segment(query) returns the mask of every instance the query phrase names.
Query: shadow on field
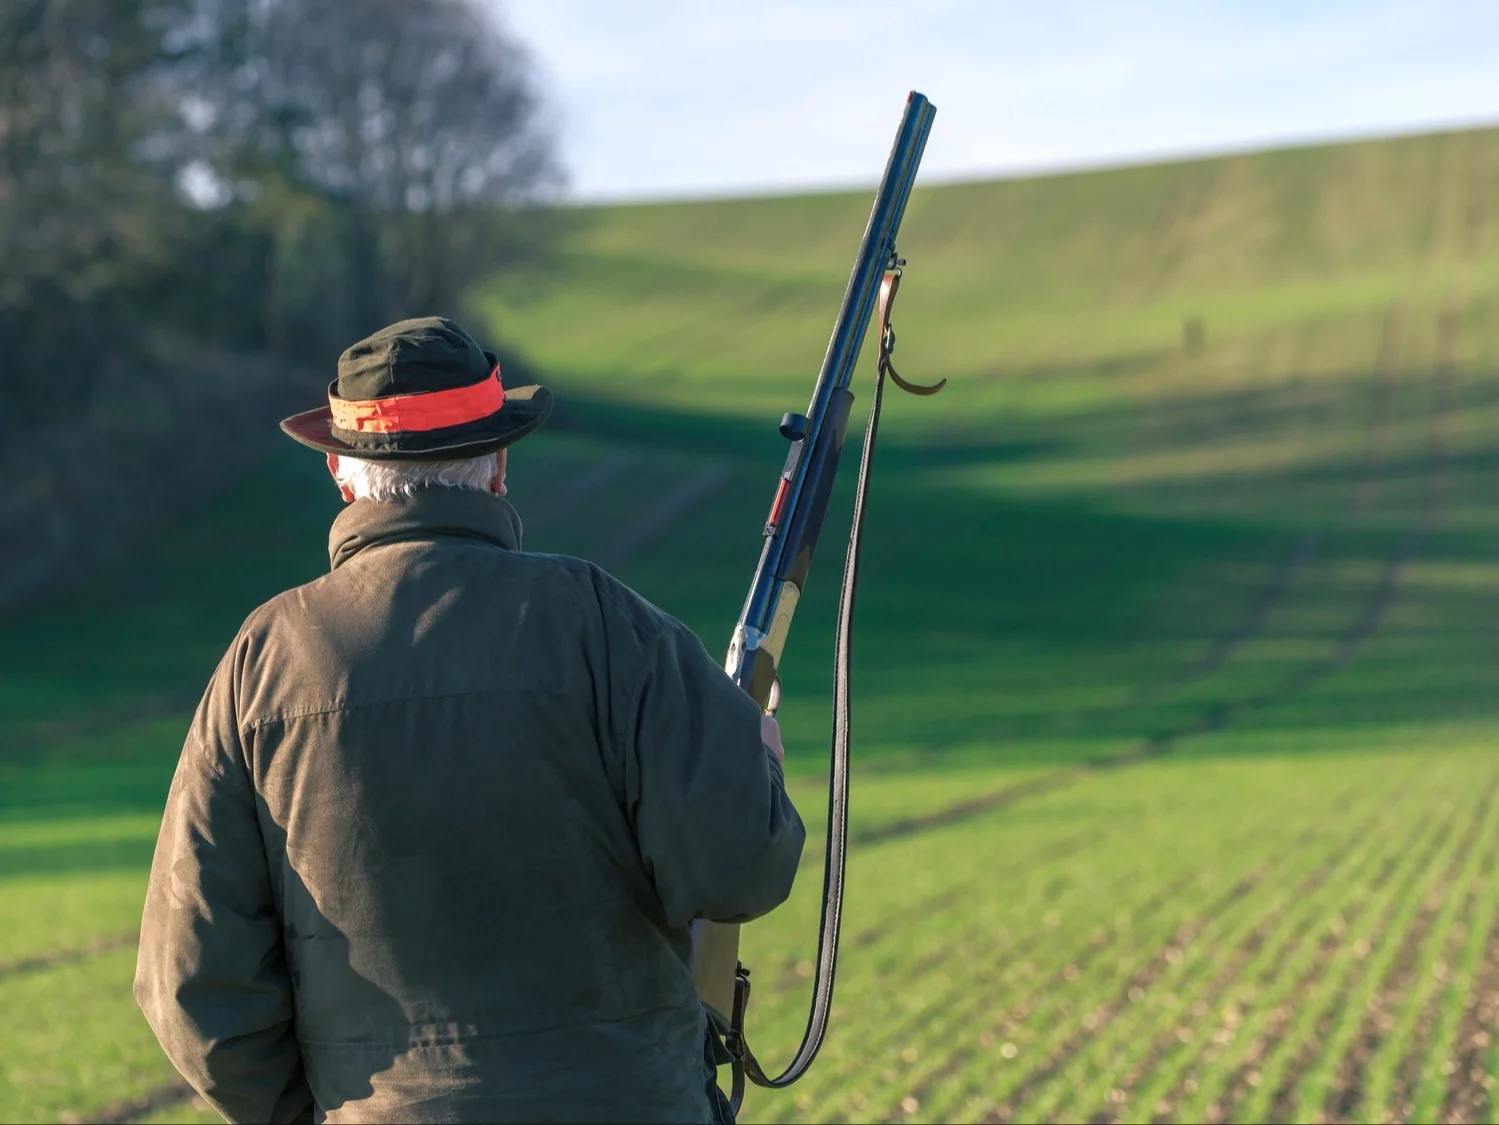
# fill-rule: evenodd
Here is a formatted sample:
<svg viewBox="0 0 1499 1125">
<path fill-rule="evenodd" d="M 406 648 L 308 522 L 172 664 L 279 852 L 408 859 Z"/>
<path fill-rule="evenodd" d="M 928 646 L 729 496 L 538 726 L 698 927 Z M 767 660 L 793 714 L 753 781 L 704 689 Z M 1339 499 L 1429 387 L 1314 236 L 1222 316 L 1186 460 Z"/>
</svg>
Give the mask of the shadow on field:
<svg viewBox="0 0 1499 1125">
<path fill-rule="evenodd" d="M 64 843 L 45 845 L 0 847 L 0 877 L 54 875 L 82 872 L 102 872 L 114 870 L 143 870 L 149 866 L 154 848 L 154 838 L 143 836 L 137 839 Z"/>
<path fill-rule="evenodd" d="M 698 413 L 615 399 L 577 391 L 561 391 L 549 427 L 598 439 L 714 457 L 732 456 L 769 465 L 767 479 L 773 481 L 776 465 L 784 459 L 787 444 L 776 429 L 780 418 L 750 419 L 741 416 Z M 888 468 L 890 460 L 914 455 L 924 466 L 982 464 L 1060 455 L 1061 442 L 1028 436 L 970 432 L 962 439 L 912 448 L 890 440 L 888 425 L 905 401 L 892 389 L 886 403 L 898 407 L 886 413 L 880 448 L 882 468 Z M 867 406 L 867 394 L 856 400 L 846 450 L 856 456 L 862 422 L 859 411 Z"/>
<path fill-rule="evenodd" d="M 1212 715 L 1240 708 L 1268 733 L 1340 733 L 1354 747 L 1375 730 L 1492 718 L 1499 708 L 1485 673 L 1485 637 L 1499 584 L 1491 563 L 1498 545 L 1486 478 L 1499 460 L 1493 443 L 1435 449 L 1431 371 L 1389 372 L 1389 386 L 1372 385 L 1369 371 L 1321 377 L 1313 389 L 1294 375 L 1277 388 L 1212 394 L 1193 388 L 1188 402 L 1149 403 L 1123 425 L 1118 411 L 1070 413 L 1063 423 L 983 445 L 966 432 L 955 445 L 913 444 L 885 437 L 874 489 L 859 641 L 859 724 L 864 755 L 917 748 L 963 749 L 963 760 L 1086 760 L 1128 750 L 1141 738 L 1173 743 L 1220 728 Z M 710 599 L 732 606 L 751 563 L 762 495 L 731 497 L 676 535 L 674 557 L 695 559 L 692 575 L 644 562 L 632 576 L 648 593 L 670 591 L 687 613 Z M 1086 455 L 1132 421 L 1145 456 L 1188 459 L 1109 491 L 1056 488 L 1026 495 L 1003 482 L 1007 466 L 1036 470 Z M 612 434 L 669 434 L 696 448 L 741 451 L 779 446 L 744 423 L 624 404 L 583 402 L 581 419 L 606 417 Z M 818 620 L 830 619 L 834 580 L 826 560 L 803 609 L 785 672 L 792 696 L 821 687 L 814 667 L 830 657 Z M 1131 702 L 1140 683 L 1196 660 L 1230 634 L 1236 647 L 1208 683 L 1156 700 Z M 1235 636 L 1241 614 L 1277 579 L 1278 559 L 1311 534 L 1319 541 L 1251 631 Z M 1491 414 L 1498 398 L 1493 377 L 1467 372 L 1441 413 L 1461 419 Z M 1444 522 L 1426 519 L 1439 482 Z M 1255 455 L 1273 442 L 1285 446 L 1275 458 Z M 1132 450 L 1117 453 L 1127 472 Z"/>
<path fill-rule="evenodd" d="M 965 425 L 940 442 L 909 432 L 909 402 L 891 398 L 873 485 L 856 654 L 856 741 L 864 763 L 1077 763 L 1128 751 L 1142 740 L 1258 695 L 1323 654 L 1357 621 L 1399 544 L 1422 522 L 1432 458 L 1426 371 L 1410 370 L 1385 391 L 1371 390 L 1368 372 L 1211 393 L 1198 386 L 1136 405 L 995 423 L 993 434 Z M 145 697 L 162 700 L 160 716 L 182 718 L 245 614 L 269 595 L 323 573 L 326 527 L 339 507 L 318 460 L 290 447 L 152 546 L 0 626 L 0 763 L 140 763 L 132 794 L 164 786 L 180 742 L 129 710 Z M 510 494 L 528 524 L 527 549 L 593 555 L 652 518 L 663 497 L 709 465 L 726 466 L 619 564 L 621 576 L 695 628 L 713 651 L 726 641 L 761 544 L 759 530 L 784 448 L 774 422 L 652 407 L 565 390 L 553 429 L 515 452 Z M 1327 745 L 1362 744 L 1367 733 L 1457 719 L 1492 719 L 1499 708 L 1487 674 L 1499 581 L 1499 525 L 1488 485 L 1499 451 L 1470 424 L 1473 435 L 1442 451 L 1446 523 L 1425 528 L 1367 648 L 1308 691 L 1255 710 L 1253 725 L 1269 734 L 1328 732 Z M 847 470 L 784 669 L 792 763 L 808 769 L 821 756 L 838 570 L 853 473 Z M 1453 417 L 1494 418 L 1499 401 L 1495 378 L 1465 372 L 1452 392 Z M 1153 693 L 1221 644 L 1210 675 Z M 1287 578 L 1283 557 L 1313 532 L 1318 549 Z M 60 786 L 31 798 L 53 808 L 91 804 Z M 1248 632 L 1241 620 L 1274 581 L 1284 585 Z M 1104 479 L 1078 479 L 1068 468 L 1091 458 L 1106 466 Z M 1355 519 L 1348 516 L 1359 489 L 1369 493 Z M 1390 424 L 1375 435 L 1370 420 L 1382 411 Z"/>
</svg>

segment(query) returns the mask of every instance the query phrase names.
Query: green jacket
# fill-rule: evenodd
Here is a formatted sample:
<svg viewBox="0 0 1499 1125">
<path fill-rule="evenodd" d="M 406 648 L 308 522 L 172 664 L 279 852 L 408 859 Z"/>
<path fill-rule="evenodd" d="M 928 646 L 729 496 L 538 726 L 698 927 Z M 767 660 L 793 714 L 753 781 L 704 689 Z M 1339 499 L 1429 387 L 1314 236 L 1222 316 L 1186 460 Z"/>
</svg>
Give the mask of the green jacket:
<svg viewBox="0 0 1499 1125">
<path fill-rule="evenodd" d="M 587 561 L 519 551 L 519 521 L 509 504 L 488 494 L 433 487 L 406 502 L 354 502 L 332 525 L 330 574 L 277 597 L 250 615 L 217 669 L 195 716 L 170 790 L 144 909 L 135 995 L 173 1064 L 230 1121 L 712 1121 L 714 1073 L 705 1058 L 705 1019 L 689 970 L 691 920 L 745 921 L 770 911 L 789 895 L 805 832 L 759 733 L 759 714 L 687 628 Z"/>
</svg>

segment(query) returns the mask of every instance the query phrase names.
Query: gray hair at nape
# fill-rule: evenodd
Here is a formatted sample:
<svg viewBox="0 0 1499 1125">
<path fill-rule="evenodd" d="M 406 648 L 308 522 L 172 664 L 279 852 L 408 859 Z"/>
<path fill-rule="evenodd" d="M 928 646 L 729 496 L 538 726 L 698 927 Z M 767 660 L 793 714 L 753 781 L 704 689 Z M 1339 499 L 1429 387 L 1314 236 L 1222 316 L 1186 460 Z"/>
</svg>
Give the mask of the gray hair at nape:
<svg viewBox="0 0 1499 1125">
<path fill-rule="evenodd" d="M 383 501 L 413 497 L 419 488 L 442 487 L 487 491 L 498 471 L 498 453 L 490 453 L 478 457 L 443 461 L 368 461 L 339 454 L 336 478 L 339 485 L 350 489 L 356 499 Z"/>
</svg>

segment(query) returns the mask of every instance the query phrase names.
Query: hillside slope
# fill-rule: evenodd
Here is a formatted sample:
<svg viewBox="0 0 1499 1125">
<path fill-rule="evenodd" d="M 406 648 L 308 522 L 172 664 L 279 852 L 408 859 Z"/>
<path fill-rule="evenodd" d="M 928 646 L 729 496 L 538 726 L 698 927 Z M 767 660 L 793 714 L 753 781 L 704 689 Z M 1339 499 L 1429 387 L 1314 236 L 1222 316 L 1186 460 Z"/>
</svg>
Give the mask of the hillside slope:
<svg viewBox="0 0 1499 1125">
<path fill-rule="evenodd" d="M 822 1064 L 794 1095 L 756 1095 L 747 1120 L 1487 1119 L 1499 1007 L 1499 773 L 1499 652 L 1499 129 L 917 192 L 901 243 L 910 263 L 897 320 L 903 373 L 952 381 L 934 400 L 891 394 L 874 487 L 856 653 L 854 843 L 838 1010 Z M 0 1107 L 25 1120 L 211 1119 L 190 1107 L 128 995 L 142 885 L 167 783 L 195 697 L 243 616 L 263 598 L 324 570 L 323 531 L 339 505 L 318 458 L 289 443 L 256 474 L 93 580 L 0 622 L 0 1008 L 18 1015 L 0 1039 Z M 562 392 L 559 425 L 516 448 L 510 484 L 532 548 L 595 557 L 722 648 L 748 581 L 782 448 L 775 420 L 805 403 L 868 208 L 858 194 L 580 210 L 555 269 L 495 279 L 474 297 L 482 318 Z M 784 723 L 793 787 L 817 831 L 839 525 L 833 524 L 787 654 Z M 780 1059 L 801 1029 L 818 888 L 812 860 L 790 904 L 748 932 L 757 1051 Z"/>
<path fill-rule="evenodd" d="M 1468 574 L 1469 585 L 1440 594 L 1475 611 L 1494 588 L 1486 559 L 1495 526 L 1487 481 L 1495 450 L 1494 374 L 1499 354 L 1499 130 L 1487 129 L 1015 181 L 917 189 L 899 243 L 910 262 L 898 312 L 900 366 L 912 379 L 951 379 L 935 399 L 891 398 L 872 526 L 864 668 L 876 712 L 865 738 L 913 747 L 996 740 L 1027 757 L 1093 753 L 1118 744 L 1121 707 L 1129 738 L 1167 732 L 1212 708 L 1231 708 L 1316 664 L 1315 682 L 1340 670 L 1381 630 L 1396 587 L 1415 598 L 1411 534 L 1421 535 L 1421 566 Z M 475 297 L 488 322 L 542 369 L 594 430 L 751 460 L 750 479 L 698 515 L 690 549 L 642 562 L 639 579 L 716 639 L 725 633 L 754 552 L 753 534 L 777 460 L 773 421 L 808 395 L 867 213 L 869 195 L 851 194 L 579 210 L 562 260 L 548 273 L 497 278 Z M 1455 653 L 1407 719 L 1447 713 L 1472 653 Z M 789 671 L 792 683 L 819 684 L 827 647 L 801 621 Z M 1327 640 L 1269 641 L 1316 619 Z M 829 615 L 830 574 L 814 582 L 812 605 Z M 1379 693 L 1354 705 L 1389 717 L 1391 697 Z M 854 389 L 868 401 L 869 356 Z M 1440 493 L 1441 523 L 1425 524 Z"/>
<path fill-rule="evenodd" d="M 976 388 L 1043 370 L 1092 368 L 1101 376 L 1126 361 L 1171 360 L 1181 351 L 1184 318 L 1203 317 L 1210 346 L 1193 366 L 1200 379 L 1226 374 L 1254 339 L 1314 329 L 1323 343 L 1303 366 L 1312 372 L 1366 364 L 1370 358 L 1355 326 L 1380 313 L 1392 292 L 1437 296 L 1460 274 L 1474 302 L 1489 301 L 1499 286 L 1499 241 L 1491 212 L 1499 203 L 1499 128 L 999 182 L 916 188 L 899 242 L 911 265 L 901 299 L 902 352 L 912 367 L 955 378 L 946 406 L 955 415 L 981 405 L 996 414 L 1012 401 Z M 480 294 L 492 326 L 549 372 L 621 397 L 678 404 L 695 395 L 719 411 L 781 393 L 799 395 L 815 370 L 868 213 L 871 192 L 584 209 L 570 213 L 573 231 L 558 269 L 497 279 Z"/>
</svg>

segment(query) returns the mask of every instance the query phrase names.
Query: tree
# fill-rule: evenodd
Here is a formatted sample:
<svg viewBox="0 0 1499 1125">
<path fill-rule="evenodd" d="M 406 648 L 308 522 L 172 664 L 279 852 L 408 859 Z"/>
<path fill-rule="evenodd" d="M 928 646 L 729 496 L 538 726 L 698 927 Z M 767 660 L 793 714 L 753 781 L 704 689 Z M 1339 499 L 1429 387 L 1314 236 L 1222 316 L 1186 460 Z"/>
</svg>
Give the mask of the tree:
<svg viewBox="0 0 1499 1125">
<path fill-rule="evenodd" d="M 305 276 L 327 270 L 330 248 L 337 246 L 343 281 L 316 286 L 336 309 L 334 320 L 343 336 L 360 335 L 402 316 L 457 309 L 464 288 L 500 254 L 519 254 L 526 246 L 501 211 L 540 200 L 559 182 L 550 142 L 524 51 L 469 2 L 454 0 L 219 0 L 212 21 L 217 37 L 204 81 L 188 92 L 205 141 L 203 161 L 217 184 L 273 228 L 286 271 Z M 271 318 L 296 317 L 300 296 L 284 299 L 301 286 L 280 282 L 281 312 Z"/>
<path fill-rule="evenodd" d="M 143 334 L 163 323 L 241 349 L 262 349 L 328 363 L 346 343 L 396 318 L 457 310 L 467 285 L 502 258 L 534 252 L 545 223 L 517 221 L 514 210 L 546 198 L 559 181 L 549 135 L 524 51 L 469 0 L 5 0 L 0 6 L 0 333 L 0 435 L 9 417 L 35 419 L 59 410 L 76 411 L 107 363 L 129 363 Z"/>
<path fill-rule="evenodd" d="M 75 408 L 125 342 L 126 292 L 138 279 L 166 267 L 169 251 L 157 235 L 175 208 L 168 177 L 149 159 L 149 140 L 173 128 L 175 108 L 162 103 L 152 86 L 152 75 L 169 60 L 161 29 L 183 13 L 183 4 L 153 0 L 9 0 L 0 7 L 0 263 L 0 434 L 10 422 L 35 419 L 63 406 Z"/>
</svg>

